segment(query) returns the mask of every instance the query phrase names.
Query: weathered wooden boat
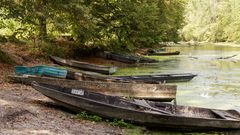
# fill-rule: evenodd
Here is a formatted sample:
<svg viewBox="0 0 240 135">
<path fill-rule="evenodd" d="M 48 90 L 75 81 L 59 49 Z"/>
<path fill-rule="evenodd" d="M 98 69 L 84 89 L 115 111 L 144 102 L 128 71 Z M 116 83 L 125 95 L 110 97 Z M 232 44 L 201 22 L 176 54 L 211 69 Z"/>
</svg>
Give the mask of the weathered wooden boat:
<svg viewBox="0 0 240 135">
<path fill-rule="evenodd" d="M 11 75 L 13 76 L 9 76 L 9 78 L 12 82 L 16 83 L 31 84 L 31 82 L 35 81 L 41 83 L 57 85 L 66 87 L 70 87 L 76 89 L 87 89 L 87 90 L 96 92 L 108 95 L 120 96 L 125 97 L 131 97 L 145 99 L 153 100 L 166 101 L 171 101 L 176 98 L 176 85 L 165 85 L 153 84 L 133 83 L 119 83 L 103 82 L 81 81 L 62 79 L 44 77 L 30 76 L 19 76 Z"/>
<path fill-rule="evenodd" d="M 180 51 L 169 52 L 165 51 L 159 51 L 155 52 L 147 53 L 147 55 L 152 56 L 161 56 L 174 55 L 179 55 L 180 53 Z"/>
<path fill-rule="evenodd" d="M 175 105 L 159 102 L 149 101 L 145 100 L 131 99 L 126 99 L 114 96 L 109 96 L 101 94 L 88 91 L 84 89 L 76 89 L 57 86 L 44 84 L 39 84 L 33 81 L 32 87 L 46 96 L 58 103 L 74 111 L 79 112 L 84 110 L 97 115 L 108 118 L 118 118 L 137 123 L 143 124 L 150 127 L 156 127 L 160 129 L 196 131 L 213 130 L 240 130 L 240 115 L 238 111 L 234 110 L 222 110 L 196 107 Z"/>
<path fill-rule="evenodd" d="M 69 60 L 53 56 L 50 56 L 50 58 L 53 62 L 58 64 L 61 65 L 65 66 L 69 66 L 77 68 L 84 70 L 96 72 L 104 74 L 112 74 L 116 72 L 117 71 L 117 67 L 113 66 L 107 66 L 92 64 L 86 62 L 82 62 L 73 60 Z"/>
<path fill-rule="evenodd" d="M 158 83 L 160 82 L 164 83 L 177 82 L 184 82 L 192 80 L 193 78 L 197 76 L 196 74 L 188 73 L 180 73 L 178 74 L 170 73 L 168 74 L 164 74 L 148 75 L 143 75 L 127 76 L 116 76 L 116 77 L 125 79 L 126 80 L 131 80 L 139 82 L 151 83 L 158 82 Z"/>
<path fill-rule="evenodd" d="M 22 66 L 15 66 L 15 73 L 18 75 L 28 74 L 31 75 L 46 76 L 60 78 L 66 78 L 68 70 L 67 72 L 67 70 L 62 68 L 54 67 L 43 65 L 39 65 L 37 66 L 30 67 Z"/>
<path fill-rule="evenodd" d="M 166 48 L 159 48 L 157 49 L 148 49 L 147 52 L 150 53 L 154 53 L 162 51 L 160 52 L 165 51 L 166 51 Z"/>
<path fill-rule="evenodd" d="M 148 58 L 137 56 L 122 54 L 111 52 L 105 51 L 101 53 L 96 54 L 98 55 L 97 56 L 107 59 L 119 61 L 121 62 L 133 64 L 138 63 L 156 63 L 160 61 L 154 59 Z"/>
<path fill-rule="evenodd" d="M 116 82 L 120 81 L 121 82 L 127 82 L 131 81 L 145 83 L 157 84 L 162 83 L 167 83 L 180 82 L 184 82 L 192 80 L 193 78 L 197 76 L 196 74 L 186 73 L 183 73 L 179 74 L 164 74 L 148 75 L 144 75 L 126 76 L 106 76 L 90 74 L 75 74 L 75 76 L 74 78 L 78 80 L 83 80 L 100 81 L 109 81 Z"/>
</svg>

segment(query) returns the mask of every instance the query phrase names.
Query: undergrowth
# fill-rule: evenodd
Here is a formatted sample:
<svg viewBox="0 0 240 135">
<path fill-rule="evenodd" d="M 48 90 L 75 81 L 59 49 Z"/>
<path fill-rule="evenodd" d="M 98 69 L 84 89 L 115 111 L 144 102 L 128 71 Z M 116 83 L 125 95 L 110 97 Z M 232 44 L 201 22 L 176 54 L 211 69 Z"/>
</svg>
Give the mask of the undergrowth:
<svg viewBox="0 0 240 135">
<path fill-rule="evenodd" d="M 3 63 L 9 64 L 13 64 L 14 62 L 7 54 L 0 50 L 0 62 Z"/>
<path fill-rule="evenodd" d="M 100 122 L 104 120 L 100 117 L 96 115 L 92 115 L 88 114 L 84 111 L 82 113 L 81 111 L 78 115 L 77 113 L 77 118 L 88 120 L 96 122 Z"/>
<path fill-rule="evenodd" d="M 114 120 L 110 122 L 110 125 L 117 127 L 122 127 L 130 129 L 132 129 L 134 126 L 130 123 L 125 122 L 123 119 L 112 119 Z"/>
<path fill-rule="evenodd" d="M 111 120 L 109 119 L 105 119 L 101 117 L 96 115 L 88 114 L 87 112 L 83 111 L 84 112 L 79 112 L 81 113 L 77 114 L 76 118 L 79 119 L 83 119 L 92 121 L 97 122 L 108 122 L 111 126 L 118 127 L 126 128 L 131 129 L 134 127 L 133 124 L 126 122 L 122 119 L 115 119 Z"/>
</svg>

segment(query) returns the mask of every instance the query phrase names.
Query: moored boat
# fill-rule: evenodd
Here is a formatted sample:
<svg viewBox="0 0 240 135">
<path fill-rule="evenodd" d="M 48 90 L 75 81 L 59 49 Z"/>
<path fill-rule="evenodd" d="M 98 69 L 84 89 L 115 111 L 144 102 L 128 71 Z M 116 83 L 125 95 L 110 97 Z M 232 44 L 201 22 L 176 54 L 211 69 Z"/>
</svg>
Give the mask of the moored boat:
<svg viewBox="0 0 240 135">
<path fill-rule="evenodd" d="M 112 52 L 104 51 L 105 52 L 98 53 L 97 56 L 107 59 L 114 60 L 126 63 L 134 64 L 139 63 L 156 63 L 160 61 L 154 59 L 148 58 L 137 56 L 129 55 L 125 54 L 121 54 Z"/>
<path fill-rule="evenodd" d="M 107 66 L 92 64 L 85 62 L 78 61 L 74 60 L 69 60 L 58 57 L 52 56 L 50 56 L 50 58 L 53 62 L 58 64 L 60 65 L 73 67 L 84 70 L 96 72 L 104 74 L 113 74 L 117 71 L 117 67 L 113 66 Z"/>
<path fill-rule="evenodd" d="M 174 105 L 160 102 L 149 101 L 145 100 L 131 99 L 126 99 L 115 96 L 109 96 L 97 93 L 87 91 L 86 89 L 76 89 L 57 86 L 44 84 L 39 84 L 33 81 L 32 87 L 46 96 L 58 103 L 74 111 L 79 112 L 83 110 L 87 111 L 90 113 L 109 118 L 118 118 L 137 123 L 143 124 L 149 127 L 157 127 L 158 129 L 171 130 L 203 131 L 206 130 L 240 130 L 240 115 L 238 111 L 232 110 L 221 110 L 217 109 L 203 108 L 187 106 Z"/>
<path fill-rule="evenodd" d="M 18 83 L 29 84 L 34 81 L 41 83 L 56 85 L 67 87 L 70 87 L 76 89 L 87 89 L 87 90 L 96 92 L 108 95 L 118 96 L 125 97 L 131 97 L 145 99 L 163 101 L 171 101 L 176 98 L 176 85 L 167 85 L 153 84 L 133 83 L 119 83 L 121 82 L 116 83 L 112 82 L 84 81 L 80 81 L 64 79 L 51 78 L 47 77 L 29 76 L 30 75 L 20 76 L 11 75 L 9 78 L 12 82 Z"/>
<path fill-rule="evenodd" d="M 155 52 L 147 53 L 147 55 L 152 56 L 162 56 L 175 55 L 179 55 L 180 53 L 180 51 L 175 51 L 171 52 L 165 51 L 159 51 Z"/>
<path fill-rule="evenodd" d="M 132 81 L 146 83 L 158 84 L 159 83 L 167 83 L 180 82 L 184 82 L 192 80 L 193 78 L 197 76 L 196 74 L 186 73 L 173 74 L 169 73 L 171 74 L 165 74 L 147 75 L 141 75 L 123 76 L 106 76 L 90 74 L 79 74 L 81 75 L 76 74 L 75 78 L 77 79 L 78 78 L 84 80 L 90 80 L 95 81 L 99 80 L 100 81 L 109 81 L 118 82 L 116 81 L 125 82 Z"/>
</svg>

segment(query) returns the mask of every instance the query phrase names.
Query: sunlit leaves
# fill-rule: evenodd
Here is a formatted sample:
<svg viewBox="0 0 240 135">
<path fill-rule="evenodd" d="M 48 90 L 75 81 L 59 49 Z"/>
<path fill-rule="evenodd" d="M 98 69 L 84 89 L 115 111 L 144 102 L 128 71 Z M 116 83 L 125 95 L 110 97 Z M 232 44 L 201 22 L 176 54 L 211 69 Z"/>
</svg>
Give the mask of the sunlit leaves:
<svg viewBox="0 0 240 135">
<path fill-rule="evenodd" d="M 238 0 L 228 0 L 224 1 L 214 0 L 191 0 L 193 1 L 188 1 L 188 3 L 186 9 L 186 24 L 182 31 L 184 39 L 187 40 L 205 41 L 220 42 L 225 41 L 229 42 L 240 41 L 240 32 L 239 34 L 240 28 L 240 1 Z"/>
<path fill-rule="evenodd" d="M 4 19 L 10 18 L 20 24 L 21 28 L 16 30 L 14 32 L 29 33 L 29 38 L 38 36 L 43 38 L 44 37 L 51 36 L 56 37 L 65 34 L 72 36 L 79 48 L 85 46 L 99 48 L 104 47 L 109 49 L 122 50 L 120 49 L 132 51 L 137 47 L 149 47 L 163 41 L 179 41 L 178 31 L 183 25 L 183 15 L 185 0 L 180 0 L 176 1 L 170 0 L 158 0 L 154 1 L 150 0 L 95 0 L 91 1 L 85 0 L 56 0 L 52 1 L 42 0 L 0 0 L 1 3 L 0 8 L 5 11 L 4 14 Z"/>
</svg>

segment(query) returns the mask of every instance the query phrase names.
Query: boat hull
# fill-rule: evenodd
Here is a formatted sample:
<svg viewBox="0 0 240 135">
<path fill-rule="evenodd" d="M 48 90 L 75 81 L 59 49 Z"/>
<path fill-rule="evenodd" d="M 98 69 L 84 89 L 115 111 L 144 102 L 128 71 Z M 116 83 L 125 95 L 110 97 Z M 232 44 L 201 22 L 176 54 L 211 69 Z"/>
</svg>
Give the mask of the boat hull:
<svg viewBox="0 0 240 135">
<path fill-rule="evenodd" d="M 177 52 L 158 52 L 148 53 L 149 56 L 162 56 L 175 55 L 179 55 L 180 53 L 180 51 L 175 51 Z"/>
<path fill-rule="evenodd" d="M 71 89 L 67 89 L 70 91 L 67 93 L 65 88 L 64 91 L 58 91 L 60 90 L 44 87 L 37 84 L 33 84 L 32 87 L 40 92 L 44 95 L 59 103 L 64 106 L 77 112 L 84 110 L 89 112 L 95 114 L 108 118 L 117 118 L 122 119 L 136 123 L 143 124 L 150 127 L 156 127 L 160 129 L 177 130 L 193 131 L 216 130 L 227 130 L 240 129 L 240 120 L 229 120 L 218 118 L 201 118 L 201 116 L 191 117 L 192 116 L 170 115 L 164 114 L 146 110 L 137 109 L 137 107 L 131 104 L 127 104 L 121 100 L 125 100 L 117 97 L 105 97 L 104 95 L 98 96 L 100 95 L 92 95 L 96 100 L 88 98 L 83 97 L 84 95 L 89 95 L 88 91 L 81 96 L 77 95 L 71 94 Z M 201 115 L 205 115 L 209 110 L 204 108 L 193 108 L 198 113 L 197 111 L 203 111 Z M 180 106 L 179 110 L 180 109 L 187 111 L 186 109 L 192 110 L 190 107 L 185 108 Z M 240 116 L 238 112 L 234 115 L 239 118 Z M 207 113 L 208 117 L 213 117 L 213 114 L 208 114 Z M 157 103 L 164 105 L 164 103 Z M 109 99 L 106 102 L 105 99 Z M 194 115 L 193 113 L 188 115 Z"/>
<path fill-rule="evenodd" d="M 110 52 L 104 51 L 106 52 L 99 53 L 97 56 L 107 59 L 114 60 L 125 63 L 133 64 L 140 63 L 156 63 L 160 61 L 157 60 L 148 58 L 135 56 L 128 55 L 124 55 Z"/>
<path fill-rule="evenodd" d="M 129 82 L 133 81 L 143 83 L 157 84 L 162 83 L 167 83 L 182 82 L 186 82 L 191 80 L 198 75 L 194 74 L 186 73 L 181 73 L 183 74 L 166 74 L 148 75 L 144 75 L 126 76 L 103 76 L 99 75 L 85 74 L 80 74 L 82 75 L 78 77 L 78 75 L 75 76 L 76 79 L 90 80 L 93 81 L 104 81 L 121 82 Z"/>
</svg>

